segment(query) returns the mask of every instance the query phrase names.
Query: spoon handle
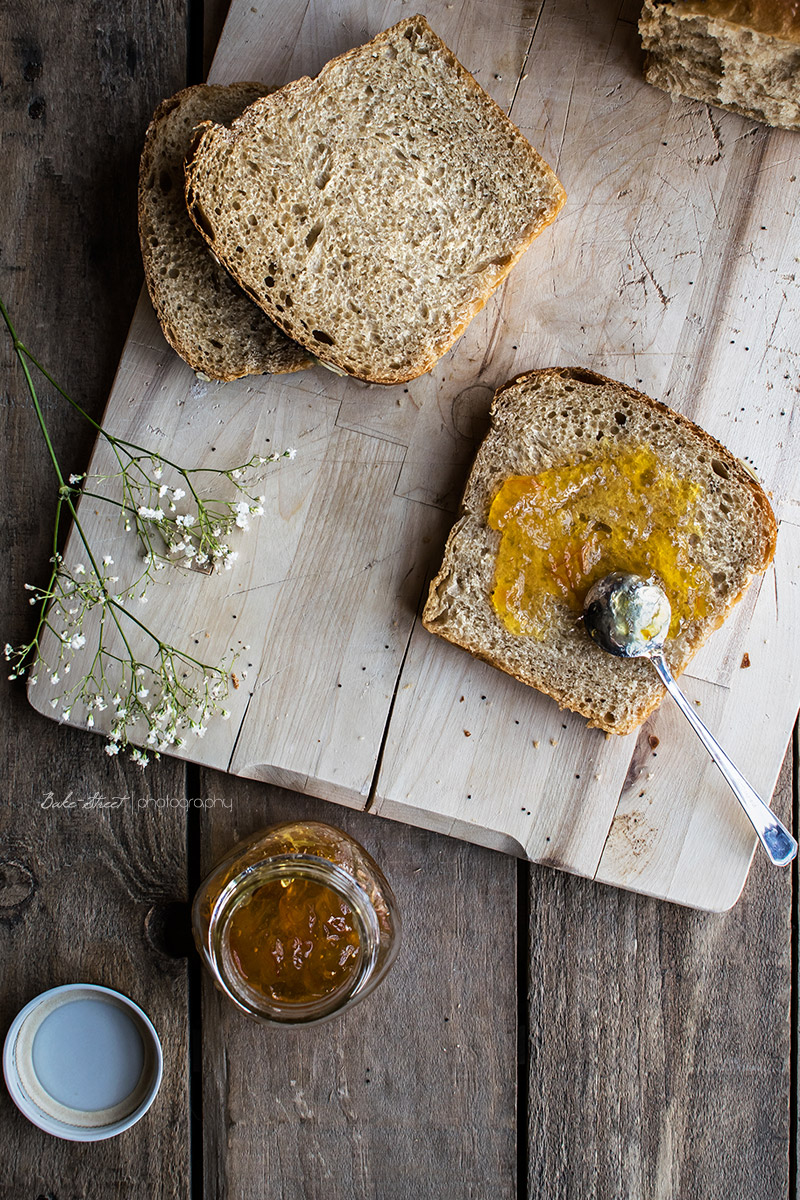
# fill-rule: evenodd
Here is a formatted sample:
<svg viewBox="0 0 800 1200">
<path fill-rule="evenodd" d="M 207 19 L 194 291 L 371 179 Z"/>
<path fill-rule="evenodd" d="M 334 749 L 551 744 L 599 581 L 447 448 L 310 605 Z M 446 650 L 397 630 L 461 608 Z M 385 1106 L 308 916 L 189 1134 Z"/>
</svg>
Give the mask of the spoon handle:
<svg viewBox="0 0 800 1200">
<path fill-rule="evenodd" d="M 744 777 L 700 719 L 672 676 L 663 654 L 652 656 L 651 661 L 659 676 L 700 739 L 735 794 L 757 834 L 772 863 L 777 866 L 784 866 L 794 858 L 798 850 L 798 844 L 792 836 Z"/>
</svg>

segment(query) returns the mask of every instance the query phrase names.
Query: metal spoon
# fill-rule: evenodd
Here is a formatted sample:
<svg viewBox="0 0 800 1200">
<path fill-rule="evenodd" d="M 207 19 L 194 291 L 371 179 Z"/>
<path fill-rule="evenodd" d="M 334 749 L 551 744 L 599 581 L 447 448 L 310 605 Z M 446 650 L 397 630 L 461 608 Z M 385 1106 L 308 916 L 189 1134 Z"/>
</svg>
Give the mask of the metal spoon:
<svg viewBox="0 0 800 1200">
<path fill-rule="evenodd" d="M 787 865 L 797 854 L 798 844 L 717 743 L 680 690 L 668 667 L 663 650 L 671 618 L 670 602 L 662 589 L 656 582 L 632 574 L 613 572 L 591 587 L 584 604 L 584 624 L 592 639 L 604 650 L 621 658 L 649 658 L 657 673 L 729 784 L 753 826 L 772 863 L 777 866 Z"/>
</svg>

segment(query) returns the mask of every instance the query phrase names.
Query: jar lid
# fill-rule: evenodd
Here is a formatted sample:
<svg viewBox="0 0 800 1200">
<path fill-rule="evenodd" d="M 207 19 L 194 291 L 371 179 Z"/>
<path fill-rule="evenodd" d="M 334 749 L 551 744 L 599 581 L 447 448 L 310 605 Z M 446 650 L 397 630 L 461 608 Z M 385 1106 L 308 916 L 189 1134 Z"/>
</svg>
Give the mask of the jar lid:
<svg viewBox="0 0 800 1200">
<path fill-rule="evenodd" d="M 148 1017 L 135 1003 L 117 991 L 96 985 L 81 983 L 61 986 L 42 993 L 27 1004 L 15 1018 L 6 1037 L 3 1056 L 4 1077 L 13 1102 L 30 1121 L 44 1131 L 67 1140 L 85 1142 L 110 1138 L 135 1124 L 152 1104 L 162 1079 L 163 1059 L 158 1035 Z"/>
</svg>

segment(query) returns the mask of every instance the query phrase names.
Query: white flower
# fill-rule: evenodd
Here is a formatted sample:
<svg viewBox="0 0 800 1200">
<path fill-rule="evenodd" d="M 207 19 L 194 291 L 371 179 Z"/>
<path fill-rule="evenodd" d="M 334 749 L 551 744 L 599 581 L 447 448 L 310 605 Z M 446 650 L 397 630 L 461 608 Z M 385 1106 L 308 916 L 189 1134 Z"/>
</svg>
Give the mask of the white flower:
<svg viewBox="0 0 800 1200">
<path fill-rule="evenodd" d="M 80 634 L 76 634 L 69 640 L 69 646 L 74 650 L 81 649 L 86 643 L 86 637 Z"/>
<path fill-rule="evenodd" d="M 231 714 L 230 710 L 222 709 L 220 715 L 223 720 L 227 720 L 230 718 Z"/>
<path fill-rule="evenodd" d="M 243 472 L 241 468 L 237 468 L 231 472 L 231 477 L 234 479 L 242 478 Z"/>
<path fill-rule="evenodd" d="M 160 499 L 165 496 L 169 490 L 167 484 L 162 484 L 159 488 L 158 493 Z"/>
<path fill-rule="evenodd" d="M 68 720 L 71 715 L 71 706 L 63 709 L 62 715 L 64 720 Z"/>
<path fill-rule="evenodd" d="M 103 564 L 107 566 L 110 565 L 114 565 L 114 561 L 110 555 L 104 555 L 102 560 Z"/>
<path fill-rule="evenodd" d="M 138 697 L 142 699 L 149 695 L 149 689 L 142 687 L 141 686 L 136 693 Z"/>
<path fill-rule="evenodd" d="M 59 676 L 57 672 L 51 673 L 50 679 L 51 683 L 56 684 L 59 682 Z"/>
<path fill-rule="evenodd" d="M 146 670 L 142 667 L 137 667 L 135 670 L 135 675 L 140 677 L 144 675 Z"/>
<path fill-rule="evenodd" d="M 51 706 L 54 708 L 58 706 L 59 700 L 58 698 L 53 698 L 50 702 Z"/>
<path fill-rule="evenodd" d="M 154 467 L 153 475 L 156 480 L 160 479 L 163 473 L 163 469 L 160 464 Z"/>
<path fill-rule="evenodd" d="M 148 598 L 145 593 L 141 593 L 139 597 L 139 601 L 142 605 L 148 603 Z"/>
<path fill-rule="evenodd" d="M 112 756 L 119 754 L 119 746 L 112 742 L 108 742 L 104 748 L 107 755 Z"/>
<path fill-rule="evenodd" d="M 175 488 L 172 492 L 172 498 L 175 502 L 181 499 L 186 495 L 185 491 L 181 488 Z"/>
<path fill-rule="evenodd" d="M 11 655 L 13 652 L 13 648 L 10 643 L 6 643 L 4 649 L 5 656 L 7 660 L 10 659 Z"/>
<path fill-rule="evenodd" d="M 264 509 L 261 504 L 251 507 L 250 511 L 253 515 L 260 516 L 264 514 Z"/>
<path fill-rule="evenodd" d="M 89 712 L 86 722 L 88 727 L 94 727 L 94 719 L 93 715 Z"/>
<path fill-rule="evenodd" d="M 80 563 L 75 566 L 74 570 L 75 574 L 80 575 L 86 575 L 86 570 L 84 564 Z"/>
<path fill-rule="evenodd" d="M 285 453 L 286 457 L 291 460 L 295 458 L 297 453 L 296 449 L 292 448 L 288 448 Z"/>
</svg>

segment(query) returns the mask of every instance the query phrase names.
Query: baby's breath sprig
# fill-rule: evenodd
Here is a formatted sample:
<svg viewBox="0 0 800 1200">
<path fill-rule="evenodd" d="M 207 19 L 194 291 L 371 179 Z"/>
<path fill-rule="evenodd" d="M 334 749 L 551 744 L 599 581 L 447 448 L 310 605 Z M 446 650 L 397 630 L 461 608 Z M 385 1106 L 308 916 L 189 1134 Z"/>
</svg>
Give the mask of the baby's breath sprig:
<svg viewBox="0 0 800 1200">
<path fill-rule="evenodd" d="M 210 665 L 165 642 L 126 607 L 126 600 L 147 603 L 147 587 L 156 572 L 168 566 L 205 570 L 230 569 L 238 554 L 229 547 L 231 533 L 248 528 L 251 516 L 263 515 L 264 497 L 255 493 L 262 469 L 282 457 L 294 458 L 295 450 L 255 457 L 230 469 L 184 467 L 151 450 L 110 434 L 65 392 L 18 338 L 2 299 L 0 312 L 8 329 L 59 484 L 49 582 L 42 588 L 25 584 L 39 617 L 31 640 L 25 646 L 4 645 L 12 680 L 27 674 L 33 686 L 42 672 L 63 691 L 49 702 L 68 721 L 76 704 L 82 708 L 87 727 L 94 727 L 96 713 L 112 709 L 107 753 L 112 756 L 129 749 L 132 759 L 144 768 L 149 751 L 135 747 L 129 738 L 145 744 L 157 758 L 165 749 L 185 747 L 189 735 L 202 738 L 212 716 L 230 717 L 230 711 L 222 706 L 231 686 L 238 687 L 233 651 L 219 665 Z M 64 475 L 52 443 L 28 364 L 36 368 L 111 447 L 119 468 L 102 476 Z M 135 530 L 142 547 L 143 566 L 136 578 L 121 585 L 111 555 L 95 556 L 75 508 L 80 493 L 119 508 L 125 530 Z M 65 510 L 70 515 L 88 561 L 67 567 L 58 548 L 60 520 Z M 97 642 L 89 664 L 78 677 L 72 676 L 73 655 L 85 648 L 84 620 L 97 609 Z M 219 500 L 202 495 L 202 476 L 221 476 L 234 486 L 234 500 Z M 145 634 L 152 645 L 150 662 L 133 651 L 129 636 L 132 626 Z M 99 483 L 119 482 L 122 500 L 89 489 L 94 479 Z M 48 632 L 59 658 L 46 662 L 42 643 Z"/>
</svg>

